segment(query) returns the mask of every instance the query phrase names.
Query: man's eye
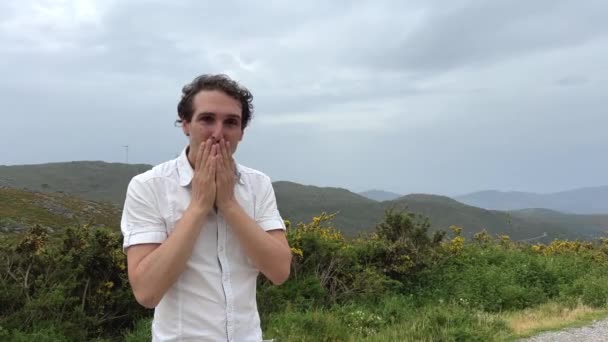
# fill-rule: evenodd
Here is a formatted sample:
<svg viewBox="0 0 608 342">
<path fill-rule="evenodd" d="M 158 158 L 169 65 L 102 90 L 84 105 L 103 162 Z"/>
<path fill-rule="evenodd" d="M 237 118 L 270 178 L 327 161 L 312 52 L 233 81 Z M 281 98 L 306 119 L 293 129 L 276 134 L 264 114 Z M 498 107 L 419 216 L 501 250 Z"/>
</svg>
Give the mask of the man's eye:
<svg viewBox="0 0 608 342">
<path fill-rule="evenodd" d="M 210 116 L 204 116 L 200 118 L 200 122 L 201 121 L 208 123 L 213 122 L 214 120 L 214 118 Z"/>
<path fill-rule="evenodd" d="M 238 121 L 236 120 L 229 120 L 228 119 L 227 124 L 233 126 L 238 124 Z"/>
</svg>

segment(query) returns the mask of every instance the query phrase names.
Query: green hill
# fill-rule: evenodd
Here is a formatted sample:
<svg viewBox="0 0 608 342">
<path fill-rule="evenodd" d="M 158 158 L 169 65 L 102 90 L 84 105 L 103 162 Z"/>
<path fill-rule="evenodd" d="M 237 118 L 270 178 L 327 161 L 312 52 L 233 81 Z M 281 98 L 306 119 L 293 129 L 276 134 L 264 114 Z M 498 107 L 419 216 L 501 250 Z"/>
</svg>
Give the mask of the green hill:
<svg viewBox="0 0 608 342">
<path fill-rule="evenodd" d="M 125 193 L 128 183 L 132 177 L 151 168 L 151 165 L 139 164 L 109 163 L 97 161 L 79 161 L 77 162 L 67 162 L 30 165 L 0 166 L 0 185 L 26 189 L 34 191 L 56 192 L 61 191 L 73 194 L 89 200 L 102 201 L 111 201 L 121 206 L 124 201 Z"/>
<path fill-rule="evenodd" d="M 382 205 L 375 201 L 341 188 L 308 186 L 290 182 L 281 181 L 273 183 L 278 206 L 282 216 L 296 224 L 300 222 L 307 222 L 324 211 L 330 214 L 337 213 L 334 221 L 335 225 L 348 235 L 353 235 L 362 230 L 370 230 L 380 221 L 383 215 Z"/>
<path fill-rule="evenodd" d="M 98 202 L 82 199 L 75 196 L 62 193 L 37 192 L 14 188 L 0 187 L 0 229 L 0 233 L 18 233 L 35 224 L 39 224 L 54 230 L 60 230 L 67 226 L 77 224 L 88 224 L 94 226 L 101 225 L 118 229 L 120 221 L 120 210 L 114 204 L 107 202 Z"/>
<path fill-rule="evenodd" d="M 523 219 L 527 222 L 534 222 L 543 226 L 555 226 L 557 225 L 565 227 L 568 233 L 582 239 L 592 238 L 599 236 L 608 236 L 608 215 L 592 215 L 568 214 L 546 209 L 524 209 L 510 212 L 514 216 Z"/>
</svg>

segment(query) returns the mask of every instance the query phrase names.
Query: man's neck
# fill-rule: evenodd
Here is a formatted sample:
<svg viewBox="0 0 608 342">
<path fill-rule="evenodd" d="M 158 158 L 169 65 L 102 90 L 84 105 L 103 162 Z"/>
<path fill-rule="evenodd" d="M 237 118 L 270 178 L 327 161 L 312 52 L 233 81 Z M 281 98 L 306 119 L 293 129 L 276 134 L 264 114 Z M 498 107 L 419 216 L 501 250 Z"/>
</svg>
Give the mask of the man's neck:
<svg viewBox="0 0 608 342">
<path fill-rule="evenodd" d="M 190 150 L 191 152 L 190 146 L 187 146 L 186 151 L 185 151 L 187 159 L 189 163 L 193 170 L 195 164 L 192 158 L 194 157 L 190 155 Z"/>
</svg>

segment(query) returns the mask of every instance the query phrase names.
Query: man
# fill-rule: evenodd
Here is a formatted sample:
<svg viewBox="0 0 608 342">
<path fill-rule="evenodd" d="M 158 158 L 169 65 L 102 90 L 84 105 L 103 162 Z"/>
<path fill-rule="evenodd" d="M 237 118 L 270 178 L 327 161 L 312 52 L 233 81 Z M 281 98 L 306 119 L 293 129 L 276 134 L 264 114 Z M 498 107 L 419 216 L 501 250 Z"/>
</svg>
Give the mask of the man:
<svg viewBox="0 0 608 342">
<path fill-rule="evenodd" d="M 290 276 L 291 252 L 285 236 L 285 225 L 277 209 L 274 192 L 269 177 L 260 172 L 235 163 L 232 156 L 242 138 L 253 111 L 252 96 L 248 90 L 224 75 L 201 75 L 182 88 L 182 99 L 178 105 L 179 122 L 190 142 L 180 156 L 133 178 L 128 187 L 121 225 L 128 262 L 128 275 L 136 300 L 146 308 L 155 308 L 152 330 L 153 341 L 262 341 L 262 336 L 256 301 L 256 279 L 260 271 L 275 284 L 282 284 Z"/>
</svg>

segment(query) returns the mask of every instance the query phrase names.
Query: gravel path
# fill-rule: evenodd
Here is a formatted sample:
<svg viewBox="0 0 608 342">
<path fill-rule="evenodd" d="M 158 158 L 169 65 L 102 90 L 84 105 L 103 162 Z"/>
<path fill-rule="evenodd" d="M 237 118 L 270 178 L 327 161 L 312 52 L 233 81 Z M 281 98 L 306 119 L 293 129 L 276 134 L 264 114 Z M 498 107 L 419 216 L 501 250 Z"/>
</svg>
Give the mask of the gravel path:
<svg viewBox="0 0 608 342">
<path fill-rule="evenodd" d="M 519 340 L 522 342 L 556 342 L 587 341 L 591 342 L 608 341 L 608 319 L 596 321 L 590 325 L 578 328 L 570 328 L 553 332 L 542 333 L 531 338 Z"/>
</svg>

